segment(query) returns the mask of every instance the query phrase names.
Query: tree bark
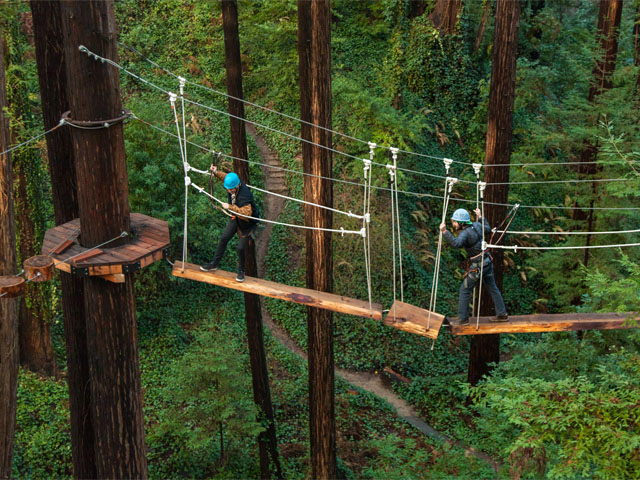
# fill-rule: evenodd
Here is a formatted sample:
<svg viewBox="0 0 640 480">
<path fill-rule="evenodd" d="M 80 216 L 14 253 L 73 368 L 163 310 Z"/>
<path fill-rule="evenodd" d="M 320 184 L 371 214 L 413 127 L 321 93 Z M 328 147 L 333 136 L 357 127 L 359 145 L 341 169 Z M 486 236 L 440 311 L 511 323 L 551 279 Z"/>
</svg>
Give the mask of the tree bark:
<svg viewBox="0 0 640 480">
<path fill-rule="evenodd" d="M 258 295 L 245 293 L 244 298 L 248 345 L 252 375 L 254 401 L 265 418 L 265 430 L 260 433 L 258 439 L 261 479 L 271 478 L 272 469 L 276 478 L 283 478 L 278 451 L 274 413 L 271 398 L 264 341 L 260 299 Z M 232 148 L 234 158 L 234 170 L 245 183 L 250 183 L 248 163 L 239 159 L 248 159 L 248 152 L 244 116 L 242 73 L 239 36 L 237 0 L 221 0 L 224 36 L 227 83 L 227 90 L 229 97 L 228 111 L 230 115 L 230 128 Z M 251 238 L 247 249 L 246 272 L 249 276 L 257 276 L 257 266 L 254 240 Z"/>
<path fill-rule="evenodd" d="M 125 284 L 115 284 L 91 276 L 84 280 L 84 299 L 91 397 L 91 412 L 94 429 L 96 472 L 98 478 L 146 478 L 148 474 L 145 453 L 144 428 L 138 352 L 133 274 L 127 274 Z M 81 44 L 98 54 L 118 61 L 113 1 L 83 1 L 63 0 L 62 7 L 64 46 L 71 117 L 80 121 L 107 120 L 122 116 L 118 71 L 81 53 L 78 48 Z M 73 129 L 72 134 L 78 189 L 78 200 L 81 230 L 80 243 L 88 248 L 116 238 L 123 232 L 130 232 L 130 214 L 122 123 L 103 129 L 91 130 Z M 123 241 L 109 243 L 111 248 L 117 245 Z"/>
<path fill-rule="evenodd" d="M 600 0 L 597 30 L 598 48 L 602 51 L 602 56 L 598 58 L 592 72 L 592 80 L 588 97 L 589 103 L 593 104 L 600 95 L 613 87 L 613 75 L 616 63 L 618 47 L 618 39 L 622 8 L 622 0 Z M 582 164 L 578 168 L 579 175 L 590 176 L 596 174 L 599 169 L 598 165 L 590 162 L 596 161 L 599 150 L 598 144 L 590 139 L 586 139 L 583 144 L 583 149 L 579 158 Z M 596 220 L 594 210 L 584 211 L 578 206 L 577 201 L 572 216 L 574 220 L 586 220 L 587 231 L 591 231 Z M 597 192 L 597 182 L 593 182 L 589 202 L 590 207 L 593 207 Z M 587 267 L 589 258 L 589 249 L 585 249 L 583 262 Z M 586 235 L 586 246 L 591 245 L 591 235 Z"/>
<path fill-rule="evenodd" d="M 81 278 L 59 271 L 62 288 L 62 305 L 64 320 L 67 360 L 67 380 L 69 391 L 71 426 L 73 472 L 75 478 L 96 478 L 93 438 L 94 434 L 90 408 L 90 396 L 87 342 L 84 307 L 84 283 Z M 47 130 L 58 124 L 63 112 L 70 110 L 67 94 L 66 65 L 63 40 L 60 34 L 63 27 L 59 0 L 31 0 L 37 65 L 44 124 Z M 46 136 L 55 220 L 57 226 L 79 217 L 75 162 L 70 128 L 59 128 Z"/>
<path fill-rule="evenodd" d="M 19 353 L 18 348 L 18 319 L 20 298 L 0 298 L 0 479 L 11 479 L 14 447 L 14 436 L 16 423 L 17 381 Z M 10 153 L 0 155 L 0 275 L 17 275 L 17 267 L 15 235 L 15 222 L 13 202 L 13 179 Z M 9 120 L 5 112 L 7 104 L 2 33 L 0 28 L 0 152 L 6 151 L 9 146 Z"/>
<path fill-rule="evenodd" d="M 515 94 L 517 47 L 519 20 L 519 2 L 510 0 L 498 0 L 496 4 L 495 27 L 488 113 L 485 159 L 484 181 L 488 183 L 505 182 L 505 185 L 487 185 L 484 196 L 484 202 L 507 203 L 508 195 L 509 168 L 511 148 Z M 490 373 L 489 364 L 499 362 L 500 352 L 500 335 L 477 335 L 472 338 L 468 375 L 468 382 L 475 386 L 482 376 Z M 505 218 L 506 206 L 486 205 L 485 215 L 491 226 L 496 226 Z M 502 288 L 503 260 L 503 250 L 497 249 L 492 253 L 494 261 L 494 272 L 497 286 Z M 483 291 L 481 315 L 493 315 L 493 305 L 490 296 Z M 507 164 L 501 167 L 492 167 L 491 164 Z"/>
<path fill-rule="evenodd" d="M 435 28 L 442 34 L 449 34 L 454 33 L 458 22 L 458 15 L 462 7 L 462 0 L 437 0 L 434 9 L 429 16 L 430 19 Z"/>
<path fill-rule="evenodd" d="M 333 316 L 330 311 L 307 307 L 308 331 L 309 395 L 310 439 L 312 478 L 336 478 L 336 447 L 334 396 Z M 331 128 L 331 53 L 330 46 L 331 14 L 329 0 L 298 0 L 298 40 L 301 116 L 304 121 L 326 128 Z M 333 199 L 331 182 L 318 177 L 332 177 L 332 157 L 330 151 L 315 145 L 331 146 L 331 135 L 329 131 L 302 123 L 302 137 L 316 144 L 302 143 L 303 171 L 310 174 L 304 178 L 305 201 L 331 206 Z M 332 292 L 332 238 L 330 232 L 309 229 L 306 234 L 306 282 L 308 288 Z M 313 227 L 332 228 L 332 215 L 330 211 L 305 205 L 305 224 Z"/>
<path fill-rule="evenodd" d="M 479 24 L 475 42 L 474 47 L 474 53 L 478 53 L 483 40 L 488 20 L 489 14 L 491 7 L 491 0 L 485 0 L 482 16 Z"/>
</svg>

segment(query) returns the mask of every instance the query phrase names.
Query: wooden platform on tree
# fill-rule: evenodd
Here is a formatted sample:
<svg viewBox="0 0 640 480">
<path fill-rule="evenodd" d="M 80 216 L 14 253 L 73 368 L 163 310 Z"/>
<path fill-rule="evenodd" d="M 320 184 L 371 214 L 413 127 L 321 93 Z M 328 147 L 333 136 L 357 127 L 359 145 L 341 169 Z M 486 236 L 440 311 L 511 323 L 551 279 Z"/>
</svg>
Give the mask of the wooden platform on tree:
<svg viewBox="0 0 640 480">
<path fill-rule="evenodd" d="M 626 320 L 632 316 L 638 319 L 638 314 L 630 313 L 625 314 L 611 313 L 572 313 L 568 314 L 542 314 L 510 316 L 508 322 L 490 322 L 490 317 L 480 317 L 479 327 L 476 331 L 476 317 L 470 318 L 470 325 L 461 326 L 457 318 L 447 318 L 453 335 L 468 335 L 514 333 L 525 333 L 584 330 L 605 330 L 634 328 L 634 325 L 625 325 Z"/>
<path fill-rule="evenodd" d="M 112 248 L 107 248 L 108 244 L 98 249 L 91 249 L 80 246 L 77 240 L 80 233 L 79 218 L 51 229 L 46 232 L 43 243 L 42 253 L 53 258 L 56 268 L 65 272 L 85 276 L 100 276 L 112 281 L 124 281 L 124 274 L 133 273 L 163 258 L 165 251 L 170 245 L 168 222 L 137 213 L 132 213 L 130 218 L 131 232 L 131 238 L 128 243 Z"/>
<path fill-rule="evenodd" d="M 384 321 L 385 325 L 408 332 L 435 339 L 437 338 L 440 328 L 444 320 L 444 316 L 434 312 L 429 316 L 430 311 L 396 300 L 390 309 Z"/>
<path fill-rule="evenodd" d="M 25 286 L 25 280 L 22 276 L 11 275 L 9 276 L 0 276 L 0 298 L 12 298 L 20 296 L 24 294 Z"/>
<path fill-rule="evenodd" d="M 185 263 L 183 272 L 182 262 L 176 261 L 172 272 L 174 276 L 250 293 L 279 299 L 300 304 L 373 319 L 382 321 L 382 305 L 373 303 L 369 308 L 369 302 L 350 298 L 334 294 L 303 288 L 284 285 L 262 279 L 246 276 L 244 282 L 237 282 L 235 273 L 228 272 L 220 270 L 205 272 L 201 270 L 199 265 Z"/>
</svg>

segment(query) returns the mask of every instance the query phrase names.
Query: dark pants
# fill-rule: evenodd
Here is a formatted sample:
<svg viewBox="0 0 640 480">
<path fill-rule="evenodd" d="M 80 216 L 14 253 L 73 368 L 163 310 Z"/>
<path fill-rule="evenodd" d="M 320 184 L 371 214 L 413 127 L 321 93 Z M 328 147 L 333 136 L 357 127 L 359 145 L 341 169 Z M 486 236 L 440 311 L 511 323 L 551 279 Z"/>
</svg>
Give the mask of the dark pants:
<svg viewBox="0 0 640 480">
<path fill-rule="evenodd" d="M 465 320 L 469 318 L 469 306 L 470 300 L 473 290 L 480 280 L 480 271 L 476 274 L 472 273 L 468 274 L 462 283 L 460 290 L 458 310 L 458 316 L 460 320 Z M 493 272 L 493 264 L 490 263 L 484 267 L 482 274 L 482 279 L 484 287 L 491 295 L 494 305 L 496 315 L 506 315 L 506 308 L 501 294 L 496 284 Z"/>
<path fill-rule="evenodd" d="M 218 243 L 212 262 L 215 267 L 219 265 L 224 254 L 228 243 L 239 230 L 238 229 L 237 219 L 230 219 L 227 224 Z M 237 270 L 245 272 L 246 252 L 249 242 L 250 235 L 256 227 L 253 227 L 246 231 L 240 231 L 239 236 L 239 240 L 237 248 L 239 265 Z"/>
</svg>

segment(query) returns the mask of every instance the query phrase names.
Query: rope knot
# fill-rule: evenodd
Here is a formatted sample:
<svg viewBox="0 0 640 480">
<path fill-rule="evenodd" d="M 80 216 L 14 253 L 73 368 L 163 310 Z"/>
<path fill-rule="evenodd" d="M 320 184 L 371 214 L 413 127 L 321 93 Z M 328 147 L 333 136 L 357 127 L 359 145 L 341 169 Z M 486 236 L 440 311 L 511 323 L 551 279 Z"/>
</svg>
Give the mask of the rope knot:
<svg viewBox="0 0 640 480">
<path fill-rule="evenodd" d="M 191 180 L 189 176 L 185 176 L 184 178 L 185 182 L 185 186 L 187 186 L 191 185 Z"/>
</svg>

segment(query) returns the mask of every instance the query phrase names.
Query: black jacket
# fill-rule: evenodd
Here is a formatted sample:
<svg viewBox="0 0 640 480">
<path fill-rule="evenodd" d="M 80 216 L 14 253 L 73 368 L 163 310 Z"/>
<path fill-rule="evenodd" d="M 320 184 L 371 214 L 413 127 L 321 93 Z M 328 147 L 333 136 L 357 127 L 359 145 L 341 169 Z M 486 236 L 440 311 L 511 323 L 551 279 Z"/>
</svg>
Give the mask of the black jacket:
<svg viewBox="0 0 640 480">
<path fill-rule="evenodd" d="M 463 229 L 457 237 L 454 237 L 451 232 L 446 231 L 443 235 L 448 244 L 454 248 L 465 248 L 469 259 L 480 254 L 482 251 L 482 227 L 484 227 L 485 233 L 485 240 L 488 240 L 491 230 L 489 223 L 485 218 L 482 218 L 482 223 L 474 221 L 472 225 L 468 224 L 463 227 Z M 489 253 L 485 252 L 485 256 Z"/>
<path fill-rule="evenodd" d="M 259 212 L 252 193 L 244 182 L 240 181 L 240 185 L 236 195 L 228 194 L 228 204 L 235 205 L 238 207 L 243 207 L 250 204 L 251 206 L 251 216 L 257 218 L 259 217 Z M 258 222 L 256 219 L 247 219 L 240 216 L 237 216 L 238 227 L 244 232 L 252 229 Z"/>
</svg>

